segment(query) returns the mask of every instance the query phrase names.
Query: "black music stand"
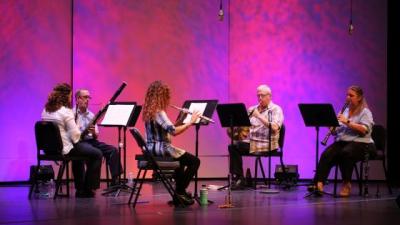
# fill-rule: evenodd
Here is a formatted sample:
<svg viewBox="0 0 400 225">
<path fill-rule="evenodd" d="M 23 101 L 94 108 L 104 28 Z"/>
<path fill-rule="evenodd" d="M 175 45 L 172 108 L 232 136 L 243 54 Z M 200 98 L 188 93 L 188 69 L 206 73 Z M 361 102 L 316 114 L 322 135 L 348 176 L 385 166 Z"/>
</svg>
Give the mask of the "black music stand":
<svg viewBox="0 0 400 225">
<path fill-rule="evenodd" d="M 122 190 L 129 190 L 133 191 L 131 186 L 126 185 L 126 131 L 128 127 L 134 127 L 136 123 L 142 108 L 140 105 L 136 105 L 136 102 L 113 102 L 108 106 L 104 117 L 100 125 L 106 127 L 118 127 L 118 147 L 119 163 L 121 159 L 122 152 L 123 150 L 123 180 L 120 172 L 119 179 L 119 184 L 114 186 L 109 187 L 102 195 L 106 195 L 114 193 L 116 198 Z"/>
<path fill-rule="evenodd" d="M 244 104 L 242 103 L 231 103 L 229 104 L 219 104 L 217 107 L 217 111 L 221 125 L 221 126 L 226 128 L 230 128 L 232 132 L 231 133 L 230 137 L 231 141 L 231 145 L 233 145 L 233 128 L 236 127 L 241 127 L 245 126 L 247 127 L 251 126 L 247 110 Z M 228 187 L 230 191 L 230 178 L 232 177 L 230 173 L 229 172 L 228 185 L 225 186 L 218 189 L 219 191 Z M 230 159 L 229 162 L 230 164 Z"/>
<path fill-rule="evenodd" d="M 335 127 L 339 126 L 338 120 L 336 116 L 332 105 L 323 103 L 319 104 L 314 103 L 308 104 L 300 103 L 299 108 L 305 124 L 308 127 L 316 127 L 316 152 L 315 169 L 315 173 L 317 173 L 318 162 L 319 156 L 319 127 Z M 318 181 L 314 180 L 314 184 L 315 186 L 314 190 L 304 197 L 308 197 L 312 195 L 320 196 L 322 194 L 331 194 L 329 193 L 322 193 L 317 190 L 317 182 Z"/>
<path fill-rule="evenodd" d="M 183 105 L 182 108 L 187 109 L 190 111 L 188 112 L 199 111 L 204 116 L 210 118 L 212 118 L 212 116 L 217 106 L 218 100 L 186 100 Z M 209 124 L 209 122 L 203 119 L 199 119 L 195 124 L 196 131 L 195 138 L 195 156 L 198 157 L 198 152 L 199 146 L 198 135 L 200 128 L 201 125 L 205 126 Z M 186 114 L 185 116 L 185 113 L 181 111 L 178 116 L 177 121 L 178 125 L 180 123 L 185 123 L 189 122 L 191 118 L 191 114 Z M 200 203 L 198 192 L 198 173 L 196 170 L 196 173 L 194 177 L 195 185 L 194 195 L 193 197 L 197 202 L 199 205 Z M 213 203 L 213 201 L 208 200 L 208 203 Z"/>
</svg>

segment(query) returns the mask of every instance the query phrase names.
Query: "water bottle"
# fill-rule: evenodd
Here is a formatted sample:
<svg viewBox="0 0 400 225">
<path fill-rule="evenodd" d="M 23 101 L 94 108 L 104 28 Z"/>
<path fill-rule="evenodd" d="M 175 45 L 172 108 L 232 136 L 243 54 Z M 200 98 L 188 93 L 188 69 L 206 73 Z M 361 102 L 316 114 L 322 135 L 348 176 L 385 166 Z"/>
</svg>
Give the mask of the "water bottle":
<svg viewBox="0 0 400 225">
<path fill-rule="evenodd" d="M 131 187 L 133 187 L 133 176 L 134 178 L 133 172 L 129 172 L 128 175 L 128 184 L 127 185 Z"/>
<path fill-rule="evenodd" d="M 200 205 L 204 206 L 208 205 L 208 190 L 206 186 L 207 185 L 202 185 L 202 188 L 200 190 Z"/>
<path fill-rule="evenodd" d="M 53 198 L 54 197 L 55 189 L 55 185 L 53 179 L 52 179 L 49 181 L 43 182 L 43 181 L 39 183 L 39 193 L 36 194 L 38 194 L 37 197 L 41 199 Z"/>
<path fill-rule="evenodd" d="M 49 182 L 48 187 L 48 198 L 53 198 L 55 194 L 55 188 L 56 190 L 55 185 L 55 183 L 53 179 L 52 178 Z"/>
</svg>

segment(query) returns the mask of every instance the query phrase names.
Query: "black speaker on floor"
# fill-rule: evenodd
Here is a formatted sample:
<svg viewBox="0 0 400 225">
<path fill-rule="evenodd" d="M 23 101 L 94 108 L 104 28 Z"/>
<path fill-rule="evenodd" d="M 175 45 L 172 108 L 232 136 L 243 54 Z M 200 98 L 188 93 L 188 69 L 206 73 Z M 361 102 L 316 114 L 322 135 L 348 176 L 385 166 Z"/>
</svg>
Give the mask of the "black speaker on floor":
<svg viewBox="0 0 400 225">
<path fill-rule="evenodd" d="M 292 185 L 293 185 L 297 184 L 299 177 L 298 169 L 298 165 L 285 165 L 285 172 L 287 173 L 284 173 L 281 165 L 276 165 L 275 171 L 274 175 L 276 180 L 279 184 Z"/>
</svg>

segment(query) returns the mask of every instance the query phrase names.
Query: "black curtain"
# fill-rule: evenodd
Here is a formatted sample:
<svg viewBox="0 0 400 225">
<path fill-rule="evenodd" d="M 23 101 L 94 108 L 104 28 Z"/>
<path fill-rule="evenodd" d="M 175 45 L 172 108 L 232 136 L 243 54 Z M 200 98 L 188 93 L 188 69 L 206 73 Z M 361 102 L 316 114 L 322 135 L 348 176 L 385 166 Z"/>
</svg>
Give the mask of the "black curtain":
<svg viewBox="0 0 400 225">
<path fill-rule="evenodd" d="M 388 0 L 388 40 L 387 44 L 388 54 L 388 75 L 387 102 L 388 100 L 387 133 L 387 152 L 389 176 L 393 185 L 400 186 L 400 143 L 398 134 L 400 127 L 399 119 L 400 117 L 400 89 L 399 85 L 400 67 L 400 51 L 399 44 L 400 40 L 399 31 L 399 24 L 398 22 L 400 18 L 399 9 L 400 11 L 399 3 L 395 0 Z"/>
</svg>

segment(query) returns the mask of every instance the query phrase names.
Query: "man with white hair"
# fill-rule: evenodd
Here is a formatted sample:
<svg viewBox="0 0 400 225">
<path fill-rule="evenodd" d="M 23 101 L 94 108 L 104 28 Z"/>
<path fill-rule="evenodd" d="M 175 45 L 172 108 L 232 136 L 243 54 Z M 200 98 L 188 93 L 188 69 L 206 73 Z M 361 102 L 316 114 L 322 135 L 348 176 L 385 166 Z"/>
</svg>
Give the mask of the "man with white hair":
<svg viewBox="0 0 400 225">
<path fill-rule="evenodd" d="M 243 140 L 236 141 L 233 145 L 229 145 L 230 165 L 230 172 L 233 176 L 233 182 L 231 185 L 231 189 L 236 190 L 245 188 L 245 182 L 243 174 L 242 155 L 255 154 L 261 152 L 277 150 L 278 149 L 279 131 L 283 123 L 284 118 L 282 108 L 272 102 L 272 93 L 270 87 L 264 84 L 257 87 L 257 94 L 258 104 L 254 106 L 249 107 L 248 112 L 251 125 L 249 133 Z M 269 143 L 271 138 L 271 144 Z"/>
</svg>

